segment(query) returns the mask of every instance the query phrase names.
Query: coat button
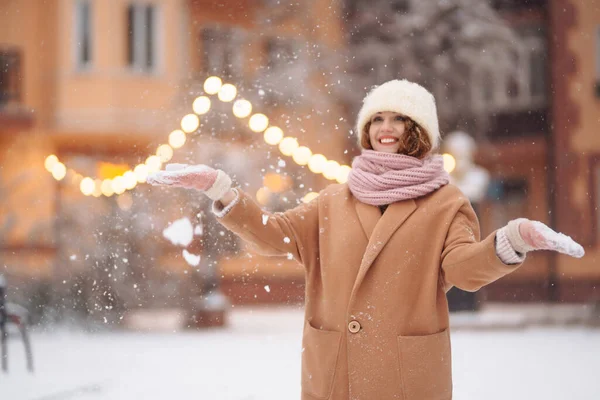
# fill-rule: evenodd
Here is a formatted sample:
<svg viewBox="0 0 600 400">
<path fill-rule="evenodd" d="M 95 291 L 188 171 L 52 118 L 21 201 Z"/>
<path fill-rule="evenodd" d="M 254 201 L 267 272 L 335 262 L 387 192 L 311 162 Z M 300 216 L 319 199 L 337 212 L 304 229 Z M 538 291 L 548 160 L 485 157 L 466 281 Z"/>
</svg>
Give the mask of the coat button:
<svg viewBox="0 0 600 400">
<path fill-rule="evenodd" d="M 360 331 L 361 327 L 360 323 L 357 321 L 353 320 L 348 324 L 348 328 L 351 333 L 356 333 Z"/>
</svg>

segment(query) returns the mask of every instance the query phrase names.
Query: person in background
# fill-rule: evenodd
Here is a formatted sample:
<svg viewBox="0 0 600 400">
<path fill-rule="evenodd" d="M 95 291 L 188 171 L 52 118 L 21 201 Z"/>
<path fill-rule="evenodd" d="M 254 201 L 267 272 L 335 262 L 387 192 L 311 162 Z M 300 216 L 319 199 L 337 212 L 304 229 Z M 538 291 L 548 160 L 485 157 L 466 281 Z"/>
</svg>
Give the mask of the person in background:
<svg viewBox="0 0 600 400">
<path fill-rule="evenodd" d="M 303 400 L 344 399 L 362 400 L 385 399 L 452 399 L 451 350 L 446 292 L 453 286 L 473 292 L 521 267 L 529 251 L 550 249 L 581 258 L 585 253 L 579 244 L 539 222 L 523 218 L 511 221 L 482 240 L 478 220 L 468 199 L 456 186 L 450 184 L 441 156 L 435 153 L 441 143 L 434 97 L 423 86 L 404 80 L 393 80 L 374 88 L 365 98 L 357 119 L 356 131 L 361 154 L 354 159 L 347 183 L 329 185 L 313 200 L 282 213 L 268 213 L 240 188 L 232 188 L 232 181 L 225 172 L 205 165 L 177 165 L 151 175 L 147 181 L 154 185 L 200 190 L 214 201 L 212 208 L 220 223 L 240 237 L 260 254 L 292 257 L 304 266 L 306 279 L 301 382 Z"/>
</svg>

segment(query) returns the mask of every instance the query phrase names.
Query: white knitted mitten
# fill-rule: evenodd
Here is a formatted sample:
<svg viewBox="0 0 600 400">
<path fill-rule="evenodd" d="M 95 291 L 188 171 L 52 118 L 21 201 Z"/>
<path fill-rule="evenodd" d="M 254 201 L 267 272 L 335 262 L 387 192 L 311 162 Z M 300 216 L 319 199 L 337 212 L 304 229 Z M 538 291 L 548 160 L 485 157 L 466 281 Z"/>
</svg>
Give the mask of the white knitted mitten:
<svg viewBox="0 0 600 400">
<path fill-rule="evenodd" d="M 508 223 L 506 227 L 506 235 L 512 246 L 518 253 L 524 253 L 535 250 L 548 250 L 555 251 L 579 258 L 585 254 L 583 247 L 568 236 L 561 233 L 556 232 L 544 224 L 538 221 L 533 221 L 523 218 L 519 218 Z"/>
<path fill-rule="evenodd" d="M 203 192 L 213 201 L 220 199 L 226 193 L 231 189 L 232 182 L 230 177 L 222 170 L 216 170 L 206 165 L 167 164 L 165 171 L 159 171 L 148 176 L 147 183 L 158 186 L 173 186 L 199 190 Z"/>
</svg>

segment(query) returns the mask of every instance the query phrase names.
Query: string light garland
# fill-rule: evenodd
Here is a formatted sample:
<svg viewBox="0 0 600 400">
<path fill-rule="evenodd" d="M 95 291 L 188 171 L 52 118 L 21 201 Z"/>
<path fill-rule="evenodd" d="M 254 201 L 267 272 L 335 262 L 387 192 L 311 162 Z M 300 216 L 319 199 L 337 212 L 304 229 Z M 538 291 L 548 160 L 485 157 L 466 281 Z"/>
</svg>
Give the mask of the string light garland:
<svg viewBox="0 0 600 400">
<path fill-rule="evenodd" d="M 94 197 L 118 195 L 135 188 L 137 184 L 145 182 L 148 175 L 154 172 L 159 171 L 163 164 L 171 160 L 176 150 L 184 146 L 187 140 L 187 135 L 196 131 L 200 124 L 200 116 L 209 112 L 211 108 L 211 98 L 202 94 L 194 100 L 192 106 L 193 112 L 182 117 L 180 124 L 181 128 L 170 132 L 168 139 L 168 144 L 162 144 L 157 147 L 156 153 L 146 158 L 145 162 L 141 163 L 119 175 L 104 180 L 87 176 L 83 176 L 73 169 L 67 167 L 53 154 L 47 156 L 44 163 L 45 167 L 57 181 L 63 180 L 68 174 L 72 175 L 74 183 L 79 184 L 80 191 L 85 195 Z M 203 87 L 206 94 L 212 96 L 216 95 L 221 102 L 233 102 L 232 109 L 234 116 L 241 119 L 248 118 L 248 126 L 254 133 L 262 133 L 264 141 L 269 145 L 276 146 L 283 155 L 291 157 L 294 162 L 302 166 L 307 166 L 310 171 L 316 174 L 322 174 L 327 180 L 334 180 L 340 183 L 346 183 L 351 168 L 347 165 L 341 165 L 336 161 L 327 159 L 324 155 L 316 153 L 306 146 L 301 146 L 295 137 L 286 136 L 281 128 L 270 124 L 269 118 L 261 113 L 252 113 L 253 109 L 251 102 L 245 99 L 239 99 L 235 100 L 238 94 L 237 88 L 232 84 L 224 83 L 220 77 L 212 76 L 205 80 Z M 317 196 L 317 192 L 310 192 L 304 196 L 303 201 L 308 202 Z M 261 188 L 256 197 L 267 198 L 268 188 Z"/>
</svg>

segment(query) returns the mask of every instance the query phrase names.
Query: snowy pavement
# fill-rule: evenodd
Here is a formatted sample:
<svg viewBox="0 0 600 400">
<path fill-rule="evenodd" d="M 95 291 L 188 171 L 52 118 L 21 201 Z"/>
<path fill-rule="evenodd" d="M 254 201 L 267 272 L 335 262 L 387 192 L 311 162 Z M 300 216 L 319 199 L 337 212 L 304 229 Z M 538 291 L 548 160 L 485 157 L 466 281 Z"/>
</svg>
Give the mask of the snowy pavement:
<svg viewBox="0 0 600 400">
<path fill-rule="evenodd" d="M 237 309 L 229 314 L 229 326 L 225 329 L 168 333 L 85 333 L 65 331 L 33 334 L 33 342 L 36 371 L 34 375 L 27 374 L 21 343 L 15 338 L 9 344 L 9 374 L 0 374 L 0 400 L 123 400 L 138 399 L 153 400 L 172 399 L 275 400 L 299 398 L 299 387 L 302 309 L 288 308 L 251 308 Z M 600 329 L 576 327 L 539 327 L 534 328 L 492 331 L 458 330 L 453 332 L 454 398 L 459 400 L 482 399 L 490 400 L 557 399 L 598 400 L 600 396 Z"/>
</svg>

